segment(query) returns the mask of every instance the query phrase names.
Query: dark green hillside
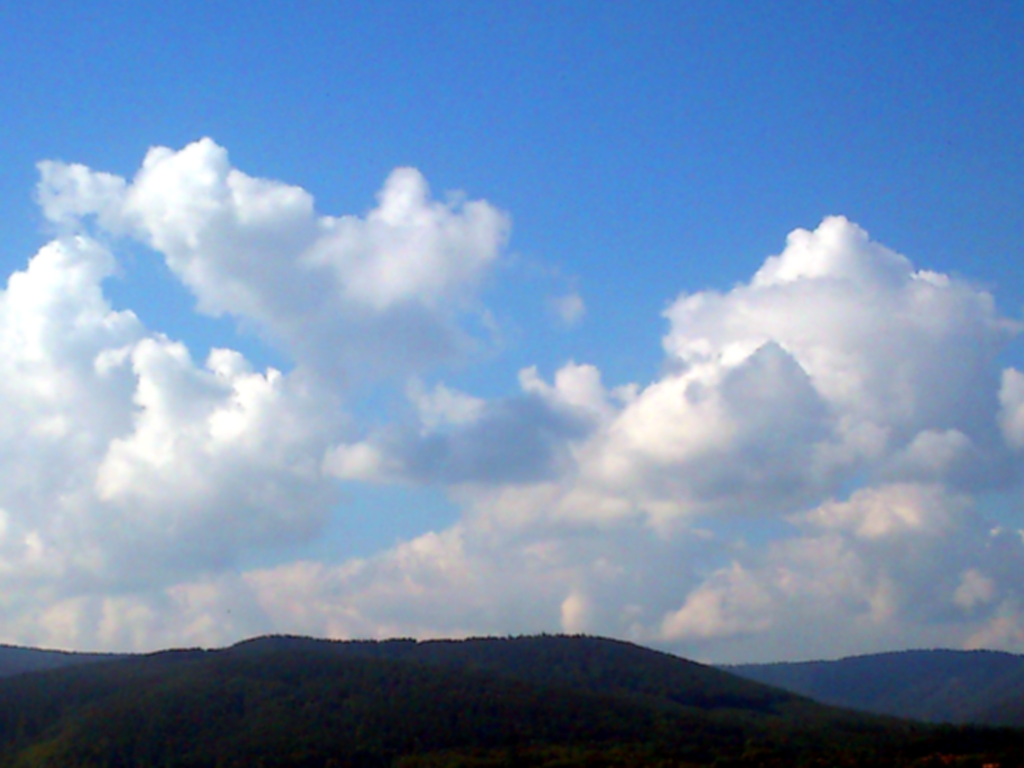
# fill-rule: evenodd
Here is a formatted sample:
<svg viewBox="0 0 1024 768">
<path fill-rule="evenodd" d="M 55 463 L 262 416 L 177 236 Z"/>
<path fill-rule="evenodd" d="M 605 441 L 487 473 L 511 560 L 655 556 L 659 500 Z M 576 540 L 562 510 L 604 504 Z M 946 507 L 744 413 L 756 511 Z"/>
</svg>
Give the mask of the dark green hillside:
<svg viewBox="0 0 1024 768">
<path fill-rule="evenodd" d="M 294 638 L 265 638 L 220 651 L 175 651 L 0 679 L 0 768 L 58 768 L 291 766 L 325 768 L 329 766 L 523 766 L 867 765 L 927 765 L 923 760 L 941 749 L 944 754 L 978 753 L 978 759 L 1011 756 L 1020 741 L 1018 732 L 943 731 L 836 710 L 690 662 L 623 643 L 592 638 L 539 638 L 416 643 L 411 641 L 340 643 Z"/>
<path fill-rule="evenodd" d="M 754 738 L 771 742 L 770 735 L 742 720 L 716 719 L 670 706 L 643 706 L 629 699 L 547 686 L 442 666 L 336 654 L 330 643 L 298 650 L 248 649 L 244 652 L 178 652 L 18 678 L 0 686 L 0 741 L 4 766 L 154 766 L 255 765 L 275 755 L 270 765 L 327 765 L 331 758 L 344 764 L 385 765 L 402 756 L 470 750 L 486 753 L 514 748 L 561 748 L 563 752 L 582 745 L 619 746 L 630 752 L 685 756 L 707 762 Z"/>
<path fill-rule="evenodd" d="M 5 645 L 0 645 L 0 678 L 23 673 L 64 667 L 79 664 L 112 659 L 117 656 L 113 654 L 78 653 L 38 649 Z"/>
<path fill-rule="evenodd" d="M 748 682 L 715 668 L 625 642 L 595 637 L 542 636 L 500 639 L 481 638 L 458 641 L 326 641 L 307 638 L 261 637 L 235 646 L 226 653 L 256 655 L 275 649 L 326 652 L 352 658 L 375 658 L 422 663 L 497 674 L 537 684 L 563 686 L 594 693 L 639 695 L 652 702 L 669 703 L 708 710 L 731 709 L 763 714 L 823 714 L 825 710 L 792 693 Z"/>
<path fill-rule="evenodd" d="M 735 666 L 726 669 L 749 679 L 780 687 L 827 703 L 877 713 L 936 722 L 1024 726 L 1024 657 L 1007 653 L 984 651 L 929 650 L 878 654 L 828 661 Z"/>
<path fill-rule="evenodd" d="M 46 727 L 12 743 L 10 766 L 154 765 L 254 765 L 275 755 L 281 765 L 325 765 L 330 758 L 367 764 L 386 764 L 399 755 L 462 748 L 496 749 L 519 743 L 637 743 L 668 727 L 655 711 L 638 709 L 623 701 L 531 687 L 521 683 L 385 660 L 358 660 L 274 652 L 262 658 L 233 658 L 212 654 L 128 665 L 108 665 L 98 681 L 78 677 L 67 687 L 75 705 L 63 709 Z M 720 727 L 704 733 L 699 741 L 709 747 L 728 743 L 736 734 Z M 108 683 L 120 676 L 122 684 L 113 689 Z M 18 722 L 3 732 L 18 734 Z M 23 712 L 28 701 L 19 695 Z"/>
</svg>

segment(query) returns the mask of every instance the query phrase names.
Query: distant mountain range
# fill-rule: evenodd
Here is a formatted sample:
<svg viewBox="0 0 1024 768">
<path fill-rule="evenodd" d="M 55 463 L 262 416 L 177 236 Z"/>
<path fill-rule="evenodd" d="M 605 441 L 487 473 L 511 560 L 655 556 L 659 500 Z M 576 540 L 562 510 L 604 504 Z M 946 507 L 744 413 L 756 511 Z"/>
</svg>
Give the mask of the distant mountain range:
<svg viewBox="0 0 1024 768">
<path fill-rule="evenodd" d="M 74 654 L 0 646 L 0 727 L 0 768 L 174 767 L 179 768 L 394 766 L 401 768 L 528 766 L 746 766 L 853 765 L 928 766 L 941 755 L 980 764 L 1024 765 L 1024 731 L 932 726 L 840 709 L 714 668 L 624 642 L 590 637 L 543 636 L 455 641 L 329 641 L 295 637 L 263 637 L 220 650 L 181 650 L 141 655 Z"/>
<path fill-rule="evenodd" d="M 1024 727 L 1024 656 L 991 651 L 916 650 L 859 656 L 832 661 L 739 665 L 722 668 L 748 679 L 779 687 L 829 704 L 882 714 L 933 722 L 970 723 Z"/>
<path fill-rule="evenodd" d="M 124 654 L 80 653 L 30 648 L 0 644 L 0 678 L 7 677 L 23 673 L 54 669 L 72 665 L 116 659 L 124 656 Z"/>
</svg>

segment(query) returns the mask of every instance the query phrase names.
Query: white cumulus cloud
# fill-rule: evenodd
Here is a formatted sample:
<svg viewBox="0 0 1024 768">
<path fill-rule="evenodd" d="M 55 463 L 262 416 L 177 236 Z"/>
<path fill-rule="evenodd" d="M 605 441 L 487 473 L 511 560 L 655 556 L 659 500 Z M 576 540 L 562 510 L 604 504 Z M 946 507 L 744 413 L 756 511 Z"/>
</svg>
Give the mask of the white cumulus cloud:
<svg viewBox="0 0 1024 768">
<path fill-rule="evenodd" d="M 521 397 L 495 402 L 474 401 L 472 422 L 447 424 L 441 438 L 422 412 L 418 428 L 373 433 L 357 447 L 390 469 L 389 479 L 457 486 L 457 496 L 499 546 L 532 531 L 570 537 L 597 530 L 612 538 L 630 530 L 635 546 L 620 558 L 623 570 L 637 569 L 661 541 L 687 542 L 687 557 L 649 576 L 648 591 L 596 619 L 592 607 L 624 599 L 587 577 L 537 607 L 575 626 L 592 626 L 734 659 L 881 649 L 907 644 L 968 644 L 989 626 L 1013 626 L 1019 600 L 1015 576 L 1024 553 L 1016 533 L 994 527 L 977 510 L 975 495 L 1014 487 L 1019 373 L 999 370 L 998 355 L 1018 332 L 1018 324 L 998 315 L 990 295 L 966 281 L 915 268 L 909 260 L 873 242 L 857 224 L 832 216 L 813 231 L 798 230 L 752 279 L 726 293 L 686 293 L 667 310 L 666 369 L 655 382 L 607 390 L 596 367 L 569 363 L 548 383 L 533 368 L 520 373 Z M 542 435 L 557 441 L 529 454 L 546 458 L 533 472 L 509 473 L 520 445 L 536 446 Z M 515 406 L 518 431 L 486 432 L 479 427 Z M 449 460 L 431 464 L 418 456 L 451 457 L 453 448 L 476 459 L 453 472 Z M 550 416 L 558 412 L 575 414 L 576 430 L 551 430 Z M 744 531 L 770 521 L 770 539 L 752 544 Z M 546 405 L 531 418 L 522 405 L 532 400 Z"/>
<path fill-rule="evenodd" d="M 205 139 L 180 150 L 154 148 L 130 180 L 68 163 L 42 162 L 38 200 L 57 233 L 0 294 L 0 606 L 3 640 L 73 647 L 130 648 L 219 643 L 267 631 L 353 636 L 438 636 L 560 630 L 615 634 L 706 658 L 731 661 L 834 655 L 916 645 L 991 645 L 1024 651 L 1023 541 L 1015 519 L 1024 439 L 1024 375 L 998 362 L 1020 325 L 998 314 L 991 295 L 968 281 L 919 268 L 840 216 L 799 231 L 747 281 L 727 290 L 682 293 L 666 308 L 665 363 L 654 380 L 610 386 L 595 363 L 568 361 L 552 373 L 526 366 L 512 395 L 489 399 L 439 379 L 438 364 L 457 359 L 480 342 L 486 315 L 479 296 L 505 249 L 510 218 L 488 203 L 454 196 L 438 202 L 417 170 L 399 168 L 386 179 L 373 208 L 361 215 L 323 215 L 305 190 L 235 170 L 223 148 Z M 372 556 L 337 562 L 294 558 L 259 567 L 242 566 L 251 553 L 309 542 L 339 508 L 340 481 L 435 486 L 462 508 L 458 523 L 414 536 Z M 259 370 L 237 350 L 195 350 L 112 305 L 103 290 L 125 242 L 150 247 L 193 294 L 200 313 L 231 316 L 275 345 L 293 366 Z M 390 417 L 360 422 L 358 381 L 393 375 L 406 398 Z M 566 323 L 582 315 L 583 303 L 571 292 L 562 307 Z M 1003 502 L 999 524 L 986 518 L 993 497 Z"/>
<path fill-rule="evenodd" d="M 413 168 L 399 168 L 391 174 L 378 195 L 377 205 L 364 216 L 330 216 L 317 214 L 311 194 L 300 188 L 248 175 L 232 167 L 225 149 L 206 138 L 177 151 L 158 147 L 148 153 L 139 172 L 129 181 L 77 165 L 42 162 L 38 197 L 48 218 L 65 227 L 79 226 L 90 217 L 107 233 L 138 239 L 158 252 L 195 296 L 199 310 L 210 315 L 230 315 L 254 327 L 300 364 L 336 380 L 412 371 L 461 355 L 474 345 L 473 335 L 459 321 L 476 310 L 475 291 L 497 260 L 508 236 L 509 218 L 486 202 L 456 198 L 444 203 L 432 199 L 426 180 Z"/>
</svg>

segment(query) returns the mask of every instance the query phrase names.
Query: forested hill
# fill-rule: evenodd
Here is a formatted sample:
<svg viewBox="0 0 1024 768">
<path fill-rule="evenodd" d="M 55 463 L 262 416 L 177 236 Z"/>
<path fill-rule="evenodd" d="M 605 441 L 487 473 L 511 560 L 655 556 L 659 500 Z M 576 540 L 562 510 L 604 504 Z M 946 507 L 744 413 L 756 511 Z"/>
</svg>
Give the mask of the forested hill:
<svg viewBox="0 0 1024 768">
<path fill-rule="evenodd" d="M 533 637 L 419 641 L 408 639 L 384 641 L 328 641 L 297 637 L 265 637 L 243 642 L 227 650 L 231 654 L 260 656 L 271 651 L 325 653 L 344 658 L 373 658 L 417 663 L 495 674 L 541 685 L 556 685 L 593 693 L 635 696 L 705 709 L 728 708 L 767 714 L 803 714 L 822 709 L 806 698 L 763 685 L 757 685 L 719 669 L 621 641 L 595 637 L 541 636 Z"/>
<path fill-rule="evenodd" d="M 723 668 L 746 678 L 787 689 L 827 703 L 872 712 L 935 722 L 976 723 L 1024 727 L 1024 656 L 992 651 L 918 650 L 859 656 L 833 661 L 741 665 Z"/>
<path fill-rule="evenodd" d="M 219 651 L 171 651 L 13 676 L 0 681 L 0 768 L 171 767 L 291 766 L 309 768 L 348 766 L 529 766 L 864 765 L 925 766 L 934 754 L 972 756 L 972 761 L 1024 761 L 1021 732 L 939 729 L 838 710 L 707 667 L 626 643 L 595 638 L 543 637 L 449 641 L 330 642 L 298 638 L 262 638 Z"/>
<path fill-rule="evenodd" d="M 67 666 L 117 658 L 118 654 L 86 653 L 77 653 L 64 651 L 48 650 L 6 645 L 0 645 L 0 678 L 27 672 L 54 669 Z"/>
</svg>

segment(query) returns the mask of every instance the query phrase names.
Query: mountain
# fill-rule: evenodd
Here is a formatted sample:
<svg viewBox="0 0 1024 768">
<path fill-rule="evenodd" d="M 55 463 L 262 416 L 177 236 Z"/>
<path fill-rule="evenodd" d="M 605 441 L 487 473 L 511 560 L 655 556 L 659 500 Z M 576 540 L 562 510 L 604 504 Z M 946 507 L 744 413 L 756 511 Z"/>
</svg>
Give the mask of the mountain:
<svg viewBox="0 0 1024 768">
<path fill-rule="evenodd" d="M 970 723 L 1024 727 L 1024 656 L 991 651 L 919 650 L 859 656 L 833 661 L 740 665 L 723 668 L 747 679 L 786 689 L 830 704 L 876 713 L 933 722 Z"/>
<path fill-rule="evenodd" d="M 0 679 L 0 768 L 183 768 L 391 766 L 398 768 L 553 766 L 844 765 L 926 766 L 939 754 L 971 761 L 1024 764 L 1024 732 L 934 727 L 838 709 L 710 667 L 623 642 L 590 637 L 546 636 L 456 641 L 337 642 L 294 637 L 261 637 L 223 650 L 181 650 L 123 657 Z"/>
<path fill-rule="evenodd" d="M 715 668 L 625 642 L 597 637 L 550 636 L 421 641 L 408 639 L 384 641 L 323 641 L 304 637 L 261 637 L 230 648 L 231 654 L 262 655 L 272 651 L 329 653 L 338 657 L 387 659 L 494 674 L 542 685 L 556 685 L 598 694 L 626 695 L 709 710 L 730 709 L 769 714 L 809 716 L 812 710 L 819 715 L 822 708 L 805 698 L 761 685 L 753 685 L 738 677 Z"/>
<path fill-rule="evenodd" d="M 73 665 L 115 659 L 118 654 L 86 653 L 77 653 L 64 651 L 46 650 L 7 645 L 0 645 L 0 678 L 30 672 L 53 669 Z"/>
</svg>

